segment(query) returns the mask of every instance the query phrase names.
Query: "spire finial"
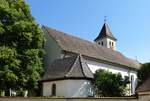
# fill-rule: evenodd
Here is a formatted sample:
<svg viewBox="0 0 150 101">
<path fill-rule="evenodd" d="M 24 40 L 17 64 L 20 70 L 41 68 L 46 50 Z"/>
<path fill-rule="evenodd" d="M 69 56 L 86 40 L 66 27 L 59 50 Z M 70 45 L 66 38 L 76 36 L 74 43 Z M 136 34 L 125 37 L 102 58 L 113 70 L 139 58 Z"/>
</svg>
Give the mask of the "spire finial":
<svg viewBox="0 0 150 101">
<path fill-rule="evenodd" d="M 107 20 L 107 16 L 104 16 L 104 22 L 105 24 Z"/>
</svg>

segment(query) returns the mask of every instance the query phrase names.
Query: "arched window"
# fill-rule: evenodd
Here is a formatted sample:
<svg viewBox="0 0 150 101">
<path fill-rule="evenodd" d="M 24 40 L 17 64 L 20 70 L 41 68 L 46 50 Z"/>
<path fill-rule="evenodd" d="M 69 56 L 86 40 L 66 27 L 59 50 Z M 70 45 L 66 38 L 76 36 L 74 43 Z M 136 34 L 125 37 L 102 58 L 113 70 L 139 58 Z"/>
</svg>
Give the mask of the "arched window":
<svg viewBox="0 0 150 101">
<path fill-rule="evenodd" d="M 114 43 L 112 41 L 112 46 L 114 46 Z"/>
<path fill-rule="evenodd" d="M 109 45 L 111 46 L 111 41 L 109 41 Z"/>
<path fill-rule="evenodd" d="M 56 84 L 52 84 L 52 88 L 51 90 L 52 92 L 51 91 L 52 96 L 56 96 Z"/>
</svg>

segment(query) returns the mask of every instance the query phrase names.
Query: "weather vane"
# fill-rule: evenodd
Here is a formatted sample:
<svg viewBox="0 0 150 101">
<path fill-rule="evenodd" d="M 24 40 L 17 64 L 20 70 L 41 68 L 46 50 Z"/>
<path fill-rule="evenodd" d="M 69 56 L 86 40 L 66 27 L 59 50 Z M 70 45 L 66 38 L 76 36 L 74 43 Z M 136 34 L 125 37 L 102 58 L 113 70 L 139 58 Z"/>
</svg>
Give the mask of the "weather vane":
<svg viewBox="0 0 150 101">
<path fill-rule="evenodd" d="M 107 16 L 104 16 L 104 22 L 105 24 L 107 20 Z"/>
</svg>

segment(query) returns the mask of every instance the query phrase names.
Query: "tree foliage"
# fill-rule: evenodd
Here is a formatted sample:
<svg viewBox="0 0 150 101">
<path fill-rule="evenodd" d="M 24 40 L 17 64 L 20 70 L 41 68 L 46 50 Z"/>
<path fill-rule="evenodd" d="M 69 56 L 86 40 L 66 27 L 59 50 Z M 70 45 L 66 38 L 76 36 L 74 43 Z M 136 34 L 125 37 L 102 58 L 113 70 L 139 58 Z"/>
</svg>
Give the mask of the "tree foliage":
<svg viewBox="0 0 150 101">
<path fill-rule="evenodd" d="M 10 48 L 5 46 L 1 46 L 0 49 L 0 88 L 4 90 L 5 89 L 8 87 L 12 87 L 11 86 L 15 87 L 15 85 L 16 85 L 19 78 L 18 78 L 17 74 L 19 71 L 20 61 L 21 60 L 17 59 L 17 53 L 15 49 L 14 48 Z"/>
<path fill-rule="evenodd" d="M 125 90 L 126 86 L 128 83 L 128 81 L 126 81 L 122 78 L 121 74 L 114 74 L 111 72 L 103 70 L 97 70 L 95 74 L 95 79 L 94 83 L 97 94 L 97 95 L 101 96 L 105 96 L 103 97 L 108 96 L 110 97 L 115 96 L 124 96 L 125 94 Z"/>
<path fill-rule="evenodd" d="M 149 63 L 145 63 L 141 65 L 140 69 L 138 71 L 138 85 L 140 85 L 147 79 L 148 79 L 149 76 L 150 78 L 150 61 Z"/>
<path fill-rule="evenodd" d="M 27 89 L 36 88 L 37 86 L 37 82 L 40 78 L 41 75 L 43 71 L 43 48 L 44 38 L 42 30 L 39 27 L 36 23 L 30 12 L 29 7 L 23 0 L 0 0 L 0 89 L 3 90 L 11 88 L 14 89 Z"/>
</svg>

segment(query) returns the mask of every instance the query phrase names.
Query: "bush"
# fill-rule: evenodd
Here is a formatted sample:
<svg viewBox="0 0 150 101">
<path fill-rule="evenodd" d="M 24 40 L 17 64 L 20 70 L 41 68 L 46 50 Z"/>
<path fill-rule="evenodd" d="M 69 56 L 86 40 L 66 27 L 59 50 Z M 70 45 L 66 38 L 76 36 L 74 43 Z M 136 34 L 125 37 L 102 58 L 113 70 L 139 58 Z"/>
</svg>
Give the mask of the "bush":
<svg viewBox="0 0 150 101">
<path fill-rule="evenodd" d="M 121 75 L 122 74 L 114 74 L 111 72 L 103 70 L 97 70 L 95 74 L 95 78 L 94 83 L 95 89 L 98 96 L 102 96 L 106 97 L 110 96 L 108 97 L 119 96 L 117 97 L 121 96 L 125 96 L 125 92 L 126 86 L 129 82 L 123 79 Z"/>
<path fill-rule="evenodd" d="M 146 79 L 148 79 L 149 76 L 150 78 L 150 63 L 145 63 L 143 64 L 142 64 L 140 69 L 138 71 L 138 86 L 142 84 Z"/>
</svg>

